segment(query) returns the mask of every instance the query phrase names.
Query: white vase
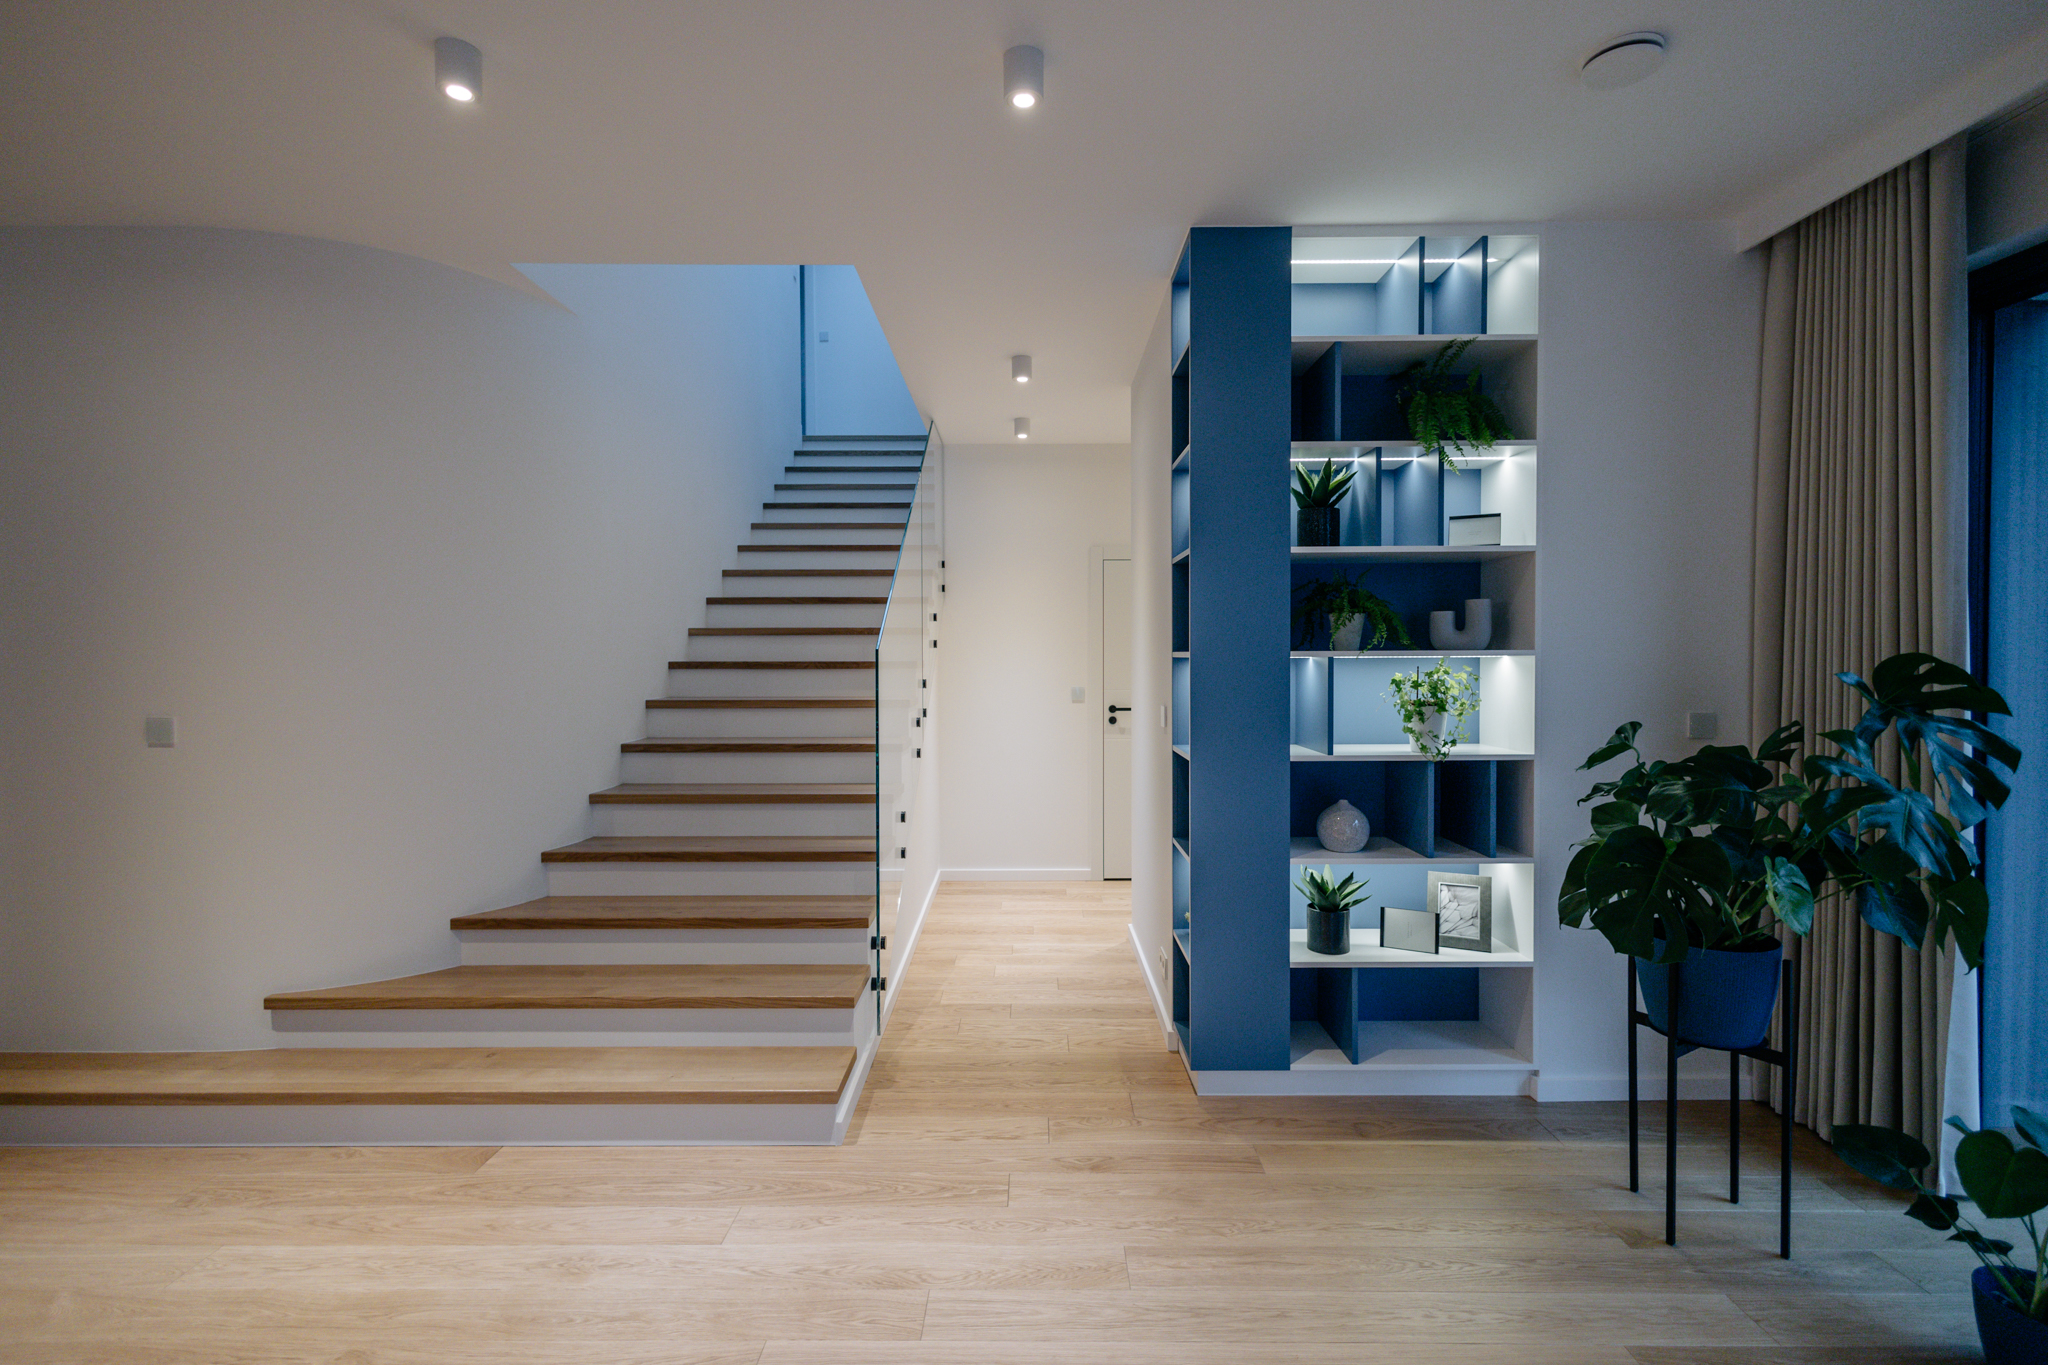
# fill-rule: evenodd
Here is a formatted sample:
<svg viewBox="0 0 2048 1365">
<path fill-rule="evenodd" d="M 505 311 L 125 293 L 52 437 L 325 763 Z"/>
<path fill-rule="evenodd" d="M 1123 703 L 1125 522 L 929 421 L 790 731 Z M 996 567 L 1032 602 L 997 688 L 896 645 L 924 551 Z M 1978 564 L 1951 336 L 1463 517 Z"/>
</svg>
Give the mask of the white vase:
<svg viewBox="0 0 2048 1365">
<path fill-rule="evenodd" d="M 1370 836 L 1370 825 L 1364 814 L 1346 800 L 1341 799 L 1319 814 L 1316 825 L 1317 837 L 1323 848 L 1330 851 L 1347 853 L 1361 851 L 1366 847 Z"/>
<path fill-rule="evenodd" d="M 1410 736 L 1411 751 L 1435 756 L 1442 753 L 1448 746 L 1445 737 L 1447 718 L 1442 711 L 1428 711 L 1412 726 L 1417 733 Z"/>
<path fill-rule="evenodd" d="M 1356 652 L 1360 649 L 1366 622 L 1366 617 L 1362 613 L 1354 616 L 1341 630 L 1332 626 L 1330 633 L 1330 649 L 1335 652 Z"/>
<path fill-rule="evenodd" d="M 1492 605 L 1490 599 L 1469 599 L 1464 602 L 1465 625 L 1462 630 L 1456 628 L 1455 613 L 1451 611 L 1434 611 L 1429 614 L 1429 631 L 1432 648 L 1443 651 L 1487 649 L 1493 637 Z"/>
</svg>

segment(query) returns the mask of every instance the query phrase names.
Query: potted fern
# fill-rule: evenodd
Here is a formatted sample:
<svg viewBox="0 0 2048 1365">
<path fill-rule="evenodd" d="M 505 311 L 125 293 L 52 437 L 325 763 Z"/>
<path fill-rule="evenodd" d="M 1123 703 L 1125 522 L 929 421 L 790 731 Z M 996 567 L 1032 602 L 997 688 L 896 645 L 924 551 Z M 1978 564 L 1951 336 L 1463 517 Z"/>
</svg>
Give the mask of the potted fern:
<svg viewBox="0 0 2048 1365">
<path fill-rule="evenodd" d="M 1303 546 L 1334 546 L 1339 544 L 1341 501 L 1349 490 L 1356 476 L 1356 470 L 1336 471 L 1333 461 L 1326 459 L 1319 472 L 1304 466 L 1295 468 L 1292 495 L 1297 507 L 1297 542 Z"/>
<path fill-rule="evenodd" d="M 1463 721 L 1479 708 L 1478 680 L 1469 668 L 1452 668 L 1447 659 L 1440 659 L 1433 667 L 1393 675 L 1387 697 L 1396 707 L 1404 734 L 1409 738 L 1412 748 L 1435 762 L 1444 759 L 1455 742 Z"/>
<path fill-rule="evenodd" d="M 1455 455 L 1474 449 L 1487 449 L 1508 435 L 1508 423 L 1501 409 L 1483 391 L 1477 371 L 1461 378 L 1451 373 L 1474 339 L 1469 337 L 1448 342 L 1428 360 L 1414 362 L 1395 375 L 1396 401 L 1408 419 L 1411 439 L 1445 469 L 1457 470 Z"/>
<path fill-rule="evenodd" d="M 1348 652 L 1380 647 L 1391 637 L 1408 649 L 1415 646 L 1393 605 L 1363 586 L 1365 571 L 1350 577 L 1340 575 L 1307 583 L 1297 590 L 1293 618 L 1296 629 L 1296 649 L 1307 649 L 1317 623 L 1327 621 L 1331 651 Z M 1364 642 L 1367 627 L 1373 631 L 1369 643 Z"/>
<path fill-rule="evenodd" d="M 1832 1149 L 1850 1167 L 1888 1187 L 1916 1195 L 1905 1215 L 1968 1246 L 1982 1264 L 1972 1272 L 1973 1298 L 1981 1345 L 1988 1365 L 2035 1365 L 2048 1360 L 2048 1261 L 2048 1231 L 2036 1219 L 2048 1203 L 2048 1119 L 2017 1105 L 2011 1110 L 2020 1145 L 1996 1130 L 1973 1131 L 1958 1117 L 1947 1122 L 1965 1134 L 1955 1151 L 1955 1168 L 1966 1196 L 1986 1218 L 2018 1220 L 2030 1244 L 2032 1269 L 2024 1269 L 2013 1260 L 2013 1243 L 1986 1235 L 1963 1216 L 1958 1200 L 1929 1187 L 1922 1178 L 1934 1159 L 1924 1145 L 1901 1130 L 1869 1125 L 1834 1125 Z"/>
<path fill-rule="evenodd" d="M 1349 922 L 1351 909 L 1364 898 L 1369 882 L 1362 882 L 1352 873 L 1340 881 L 1334 880 L 1331 868 L 1327 864 L 1320 875 L 1309 869 L 1298 886 L 1307 899 L 1307 945 L 1310 951 L 1326 955 L 1341 955 L 1349 951 Z"/>
</svg>

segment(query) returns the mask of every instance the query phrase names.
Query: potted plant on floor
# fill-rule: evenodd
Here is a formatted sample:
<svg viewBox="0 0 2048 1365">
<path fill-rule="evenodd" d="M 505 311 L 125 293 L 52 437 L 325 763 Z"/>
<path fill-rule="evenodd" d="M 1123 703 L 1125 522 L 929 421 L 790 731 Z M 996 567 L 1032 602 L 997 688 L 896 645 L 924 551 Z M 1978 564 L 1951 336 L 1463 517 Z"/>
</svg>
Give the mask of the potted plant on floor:
<svg viewBox="0 0 2048 1365">
<path fill-rule="evenodd" d="M 1349 951 L 1349 919 L 1351 909 L 1364 898 L 1369 882 L 1360 882 L 1354 873 L 1339 881 L 1333 880 L 1332 870 L 1327 864 L 1320 875 L 1309 869 L 1298 887 L 1307 899 L 1307 946 L 1310 951 L 1326 955 L 1342 955 Z"/>
<path fill-rule="evenodd" d="M 2012 1259 L 2013 1243 L 1988 1236 L 1962 1216 L 1959 1201 L 1928 1187 L 1922 1176 L 1934 1160 L 1923 1144 L 1900 1130 L 1868 1125 L 1835 1125 L 1832 1138 L 1833 1151 L 1855 1170 L 1889 1187 L 1916 1195 L 1905 1214 L 1969 1247 L 1983 1264 L 1971 1273 L 1975 1312 L 1982 1348 L 1988 1365 L 2040 1365 L 2048 1356 L 2048 1231 L 2037 1220 L 2048 1200 L 2048 1119 L 2015 1105 L 2013 1119 L 2023 1145 L 1994 1130 L 1974 1131 L 1956 1117 L 1947 1121 L 1965 1134 L 1955 1151 L 1955 1167 L 1966 1196 L 1986 1218 L 2018 1220 L 2032 1248 L 2032 1270 L 2021 1269 Z"/>
<path fill-rule="evenodd" d="M 1482 391 L 1480 375 L 1476 371 L 1460 379 L 1451 372 L 1474 340 L 1468 337 L 1446 343 L 1429 360 L 1413 362 L 1395 375 L 1396 401 L 1407 417 L 1411 438 L 1427 453 L 1435 456 L 1444 469 L 1457 470 L 1454 455 L 1469 449 L 1487 449 L 1508 435 L 1508 423 L 1503 411 Z"/>
<path fill-rule="evenodd" d="M 1800 721 L 1782 726 L 1757 748 L 1706 745 L 1684 760 L 1647 761 L 1635 745 L 1641 723 L 1626 723 L 1580 767 L 1590 771 L 1627 752 L 1635 761 L 1618 778 L 1596 784 L 1580 804 L 1591 803 L 1591 837 L 1578 844 L 1562 883 L 1557 912 L 1564 925 L 1593 927 L 1621 952 L 1638 958 L 1645 1011 L 1668 1033 L 1669 971 L 1683 963 L 1678 1038 L 1717 1048 L 1742 1049 L 1763 1042 L 1776 997 L 1783 946 L 1774 928 L 1800 935 L 1810 930 L 1817 902 L 1846 897 L 1872 927 L 1918 947 L 1940 947 L 1952 933 L 1967 965 L 1980 965 L 1989 906 L 1969 831 L 2010 795 L 1992 764 L 2017 769 L 2020 751 L 1979 722 L 1944 711 L 2011 714 L 2003 698 L 1954 665 L 1922 652 L 1883 660 L 1867 682 L 1848 672 L 1836 676 L 1868 702 L 1857 728 L 1824 733 L 1836 753 L 1809 755 L 1790 771 L 1805 736 Z M 1897 786 L 1881 774 L 1875 751 L 1888 733 L 1896 737 L 1906 780 Z"/>
<path fill-rule="evenodd" d="M 1326 459 L 1320 471 L 1314 471 L 1304 466 L 1295 468 L 1292 495 L 1297 507 L 1297 543 L 1303 546 L 1334 546 L 1339 544 L 1341 509 L 1340 504 L 1356 477 L 1356 470 L 1336 471 L 1333 461 Z"/>
<path fill-rule="evenodd" d="M 1365 572 L 1349 577 L 1340 575 L 1307 583 L 1297 590 L 1293 618 L 1296 629 L 1296 648 L 1307 649 L 1316 623 L 1327 620 L 1331 650 L 1341 652 L 1380 647 L 1390 636 L 1408 649 L 1415 646 L 1397 612 L 1387 601 L 1363 586 Z M 1369 625 L 1373 633 L 1369 643 L 1363 643 L 1365 630 Z"/>
<path fill-rule="evenodd" d="M 1409 738 L 1412 748 L 1435 762 L 1444 759 L 1458 738 L 1463 721 L 1479 708 L 1478 680 L 1469 668 L 1452 668 L 1447 660 L 1439 660 L 1435 665 L 1406 674 L 1394 673 L 1387 696 L 1397 709 L 1404 734 Z"/>
</svg>

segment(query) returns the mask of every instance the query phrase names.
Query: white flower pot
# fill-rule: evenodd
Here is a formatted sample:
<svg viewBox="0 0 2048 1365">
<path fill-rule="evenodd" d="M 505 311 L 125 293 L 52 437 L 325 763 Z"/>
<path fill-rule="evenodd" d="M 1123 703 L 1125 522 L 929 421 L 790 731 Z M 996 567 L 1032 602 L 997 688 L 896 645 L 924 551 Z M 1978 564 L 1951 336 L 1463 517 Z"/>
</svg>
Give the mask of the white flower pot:
<svg viewBox="0 0 2048 1365">
<path fill-rule="evenodd" d="M 1412 727 L 1417 733 L 1410 736 L 1411 751 L 1434 755 L 1442 752 L 1448 746 L 1445 737 L 1447 726 L 1447 717 L 1442 711 L 1428 711 Z"/>
<path fill-rule="evenodd" d="M 1366 623 L 1366 617 L 1362 613 L 1355 616 L 1340 630 L 1333 627 L 1330 631 L 1330 649 L 1335 652 L 1356 652 L 1360 650 Z"/>
</svg>

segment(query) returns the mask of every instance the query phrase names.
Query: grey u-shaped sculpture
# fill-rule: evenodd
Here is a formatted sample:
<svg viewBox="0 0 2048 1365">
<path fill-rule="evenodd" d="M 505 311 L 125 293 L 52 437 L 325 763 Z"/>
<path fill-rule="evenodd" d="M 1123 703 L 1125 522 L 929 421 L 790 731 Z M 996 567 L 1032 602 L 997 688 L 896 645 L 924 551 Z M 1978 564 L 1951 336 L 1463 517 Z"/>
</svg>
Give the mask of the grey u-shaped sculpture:
<svg viewBox="0 0 2048 1365">
<path fill-rule="evenodd" d="M 1493 633 L 1492 606 L 1490 599 L 1469 599 L 1464 602 L 1465 625 L 1462 630 L 1456 628 L 1456 614 L 1451 611 L 1436 611 L 1429 613 L 1431 648 L 1444 651 L 1484 649 L 1490 646 Z"/>
</svg>

